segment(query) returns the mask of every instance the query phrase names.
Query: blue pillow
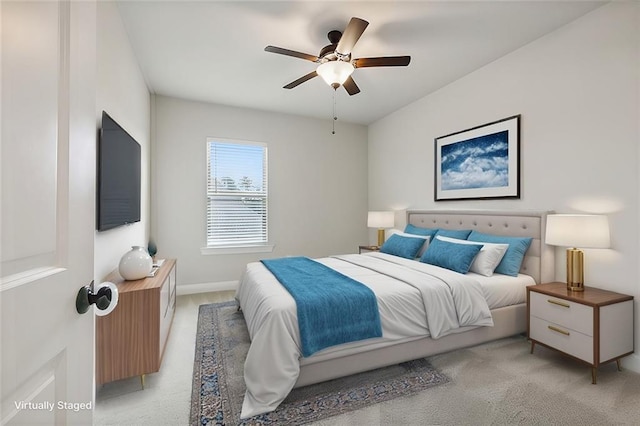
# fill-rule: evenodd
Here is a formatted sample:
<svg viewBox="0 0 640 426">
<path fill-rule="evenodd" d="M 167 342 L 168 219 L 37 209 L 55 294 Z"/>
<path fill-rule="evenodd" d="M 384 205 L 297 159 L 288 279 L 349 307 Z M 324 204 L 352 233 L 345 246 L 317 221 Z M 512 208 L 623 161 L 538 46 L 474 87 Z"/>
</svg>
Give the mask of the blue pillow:
<svg viewBox="0 0 640 426">
<path fill-rule="evenodd" d="M 494 272 L 512 276 L 518 276 L 524 256 L 531 243 L 532 238 L 528 237 L 515 237 L 499 236 L 481 233 L 473 230 L 467 239 L 471 241 L 492 243 L 505 244 L 510 245 Z"/>
<path fill-rule="evenodd" d="M 462 240 L 466 240 L 469 235 L 471 232 L 471 230 L 454 230 L 438 229 L 436 233 L 436 236 L 441 236 L 445 237 L 458 239 Z"/>
<path fill-rule="evenodd" d="M 406 233 L 431 237 L 433 239 L 434 236 L 438 230 L 439 229 L 423 228 L 419 227 L 409 224 L 407 224 L 404 230 L 405 234 Z"/>
<path fill-rule="evenodd" d="M 474 259 L 483 246 L 481 245 L 461 244 L 444 241 L 437 238 L 430 242 L 429 246 L 419 261 L 426 263 L 452 270 L 462 274 L 467 274 Z"/>
<path fill-rule="evenodd" d="M 394 234 L 388 238 L 380 248 L 380 252 L 397 256 L 410 259 L 414 259 L 426 240 L 425 238 L 406 237 Z"/>
</svg>

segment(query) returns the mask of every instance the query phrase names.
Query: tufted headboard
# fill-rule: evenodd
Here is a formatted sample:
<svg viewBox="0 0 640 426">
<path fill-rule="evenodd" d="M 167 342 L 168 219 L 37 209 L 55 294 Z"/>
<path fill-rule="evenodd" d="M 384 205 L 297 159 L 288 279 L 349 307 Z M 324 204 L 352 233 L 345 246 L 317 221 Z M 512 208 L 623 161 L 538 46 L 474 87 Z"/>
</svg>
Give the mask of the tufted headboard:
<svg viewBox="0 0 640 426">
<path fill-rule="evenodd" d="M 533 238 L 522 264 L 521 273 L 532 276 L 537 283 L 550 282 L 554 281 L 554 249 L 544 243 L 546 228 L 546 215 L 551 212 L 531 211 L 503 211 L 481 210 L 407 210 L 407 223 L 421 227 L 451 229 L 469 229 L 488 234 L 504 236 L 527 237 Z"/>
</svg>

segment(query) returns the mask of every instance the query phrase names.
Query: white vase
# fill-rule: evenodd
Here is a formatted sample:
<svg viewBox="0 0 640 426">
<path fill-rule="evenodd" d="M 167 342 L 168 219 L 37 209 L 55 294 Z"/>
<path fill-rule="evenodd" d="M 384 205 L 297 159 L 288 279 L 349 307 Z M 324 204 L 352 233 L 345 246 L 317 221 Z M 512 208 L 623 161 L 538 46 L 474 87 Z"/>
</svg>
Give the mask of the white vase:
<svg viewBox="0 0 640 426">
<path fill-rule="evenodd" d="M 135 280 L 144 278 L 148 275 L 152 268 L 152 258 L 144 248 L 140 246 L 132 246 L 132 249 L 123 255 L 119 263 L 119 274 L 126 280 Z"/>
</svg>

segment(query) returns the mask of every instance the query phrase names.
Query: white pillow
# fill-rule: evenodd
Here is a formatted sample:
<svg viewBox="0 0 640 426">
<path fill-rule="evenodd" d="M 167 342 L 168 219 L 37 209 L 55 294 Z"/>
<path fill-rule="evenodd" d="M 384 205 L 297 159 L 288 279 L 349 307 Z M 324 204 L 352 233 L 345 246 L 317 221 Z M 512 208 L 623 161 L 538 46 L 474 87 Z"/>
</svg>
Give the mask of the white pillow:
<svg viewBox="0 0 640 426">
<path fill-rule="evenodd" d="M 391 229 L 393 230 L 390 230 L 387 238 L 395 234 L 405 237 L 418 238 L 425 239 L 425 241 L 423 245 L 418 252 L 416 256 L 416 258 L 421 258 L 421 257 L 424 253 L 428 247 L 430 238 L 431 237 L 422 235 L 406 233 L 402 231 L 395 229 Z"/>
<path fill-rule="evenodd" d="M 482 245 L 483 247 L 475 258 L 470 267 L 470 272 L 474 272 L 488 277 L 493 275 L 495 269 L 501 261 L 509 246 L 508 244 L 485 243 L 451 238 L 436 235 L 436 238 L 445 241 L 461 244 Z"/>
</svg>

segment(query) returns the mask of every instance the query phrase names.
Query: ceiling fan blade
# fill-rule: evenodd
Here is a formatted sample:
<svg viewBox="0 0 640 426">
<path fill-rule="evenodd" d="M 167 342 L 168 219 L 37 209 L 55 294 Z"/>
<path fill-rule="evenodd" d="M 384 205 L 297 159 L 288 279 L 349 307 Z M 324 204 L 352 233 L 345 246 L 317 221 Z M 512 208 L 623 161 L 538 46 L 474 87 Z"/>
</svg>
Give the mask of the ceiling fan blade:
<svg viewBox="0 0 640 426">
<path fill-rule="evenodd" d="M 308 60 L 312 62 L 318 62 L 319 58 L 316 56 L 308 54 L 287 49 L 277 47 L 273 46 L 267 46 L 264 50 L 268 52 L 280 54 L 288 56 L 296 57 L 302 59 Z"/>
<path fill-rule="evenodd" d="M 348 93 L 348 94 L 352 96 L 361 92 L 359 88 L 351 76 L 349 76 L 345 82 L 344 81 L 343 86 Z"/>
<path fill-rule="evenodd" d="M 352 62 L 356 68 L 371 67 L 398 66 L 405 66 L 409 65 L 411 58 L 410 56 L 397 56 L 393 57 L 385 57 L 363 58 L 354 59 Z"/>
<path fill-rule="evenodd" d="M 340 39 L 336 48 L 336 52 L 342 55 L 349 55 L 351 51 L 369 24 L 368 22 L 364 20 L 359 18 L 353 17 L 349 22 Z"/>
<path fill-rule="evenodd" d="M 317 76 L 317 72 L 314 70 L 306 75 L 284 86 L 282 87 L 286 89 L 291 89 Z"/>
</svg>

